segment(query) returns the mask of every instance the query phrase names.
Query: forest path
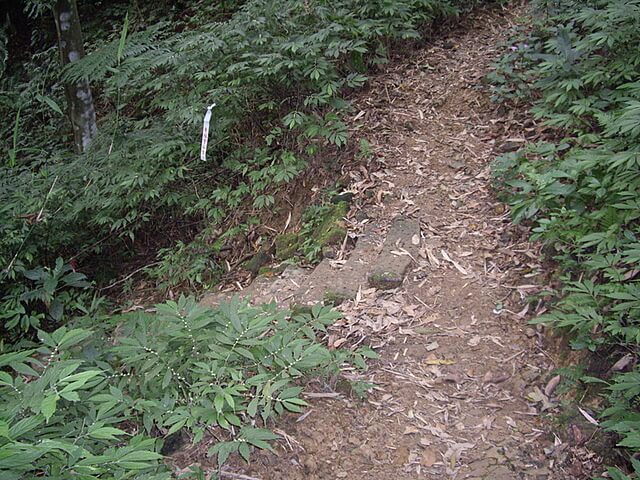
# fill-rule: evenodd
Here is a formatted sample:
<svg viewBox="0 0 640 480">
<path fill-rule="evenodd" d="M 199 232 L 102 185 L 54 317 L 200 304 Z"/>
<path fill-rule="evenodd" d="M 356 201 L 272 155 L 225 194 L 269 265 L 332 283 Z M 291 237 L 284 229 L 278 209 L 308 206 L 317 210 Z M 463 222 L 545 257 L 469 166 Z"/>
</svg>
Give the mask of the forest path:
<svg viewBox="0 0 640 480">
<path fill-rule="evenodd" d="M 356 136 L 367 139 L 383 167 L 376 171 L 352 171 L 353 191 L 369 191 L 369 201 L 357 206 L 352 226 L 384 238 L 388 228 L 399 218 L 419 221 L 420 234 L 400 241 L 396 253 L 400 258 L 409 244 L 417 253 L 402 286 L 394 290 L 378 290 L 362 285 L 356 297 L 339 306 L 345 317 L 333 328 L 329 341 L 332 346 L 362 342 L 374 345 L 380 356 L 363 376 L 354 371 L 346 374 L 376 385 L 364 401 L 334 386 L 311 384 L 311 406 L 305 414 L 284 416 L 277 431 L 284 436 L 275 453 L 255 452 L 250 465 L 234 462 L 231 470 L 253 478 L 266 479 L 516 479 L 580 478 L 577 472 L 553 471 L 552 446 L 540 416 L 554 384 L 547 384 L 554 364 L 542 349 L 539 332 L 527 325 L 526 297 L 539 291 L 535 278 L 541 269 L 538 256 L 520 230 L 509 222 L 509 213 L 490 190 L 490 163 L 500 151 L 532 130 L 497 114 L 481 81 L 498 55 L 516 13 L 496 9 L 480 11 L 442 38 L 372 77 L 370 90 L 354 99 L 355 113 L 351 123 Z"/>
</svg>

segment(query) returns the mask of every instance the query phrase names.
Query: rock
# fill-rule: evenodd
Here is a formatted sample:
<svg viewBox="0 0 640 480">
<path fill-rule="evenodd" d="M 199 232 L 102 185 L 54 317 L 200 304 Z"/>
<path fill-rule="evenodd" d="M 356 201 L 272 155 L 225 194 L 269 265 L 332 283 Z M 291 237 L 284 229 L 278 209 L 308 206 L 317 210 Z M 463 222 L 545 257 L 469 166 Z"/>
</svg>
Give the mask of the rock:
<svg viewBox="0 0 640 480">
<path fill-rule="evenodd" d="M 336 255 L 333 247 L 329 246 L 324 246 L 322 249 L 322 258 L 325 258 L 334 259 Z"/>
<path fill-rule="evenodd" d="M 367 274 L 377 255 L 376 247 L 377 243 L 370 232 L 368 231 L 360 236 L 346 263 L 338 265 L 328 258 L 324 258 L 304 282 L 299 282 L 300 287 L 294 296 L 293 303 L 301 305 L 309 305 L 324 301 L 324 303 L 354 298 L 360 288 L 366 286 Z"/>
<path fill-rule="evenodd" d="M 252 258 L 246 261 L 241 266 L 255 275 L 259 272 L 260 268 L 272 260 L 272 256 L 265 250 L 261 250 L 252 257 Z"/>
<path fill-rule="evenodd" d="M 420 239 L 420 223 L 416 220 L 402 217 L 395 220 L 388 231 L 381 253 L 367 276 L 369 285 L 375 288 L 384 290 L 397 288 L 401 285 L 408 270 L 417 254 L 418 248 L 411 240 L 417 235 Z"/>
<path fill-rule="evenodd" d="M 313 239 L 322 247 L 339 243 L 341 243 L 347 232 L 344 223 L 344 218 L 347 214 L 349 209 L 347 202 L 342 201 L 333 205 L 330 211 L 325 214 L 320 224 L 314 230 L 312 234 Z"/>
<path fill-rule="evenodd" d="M 324 293 L 323 299 L 323 303 L 326 305 L 337 306 L 341 304 L 345 301 L 351 298 L 353 296 L 349 292 L 345 291 L 335 290 L 329 290 Z"/>
<path fill-rule="evenodd" d="M 391 272 L 385 271 L 383 272 L 376 272 L 369 275 L 368 280 L 369 286 L 382 290 L 385 290 L 397 288 L 401 286 L 405 276 L 397 272 Z"/>
<path fill-rule="evenodd" d="M 520 149 L 524 144 L 524 140 L 520 141 L 514 140 L 509 140 L 505 142 L 498 148 L 499 152 L 504 153 L 514 152 Z"/>
<path fill-rule="evenodd" d="M 354 193 L 350 192 L 346 192 L 335 196 L 331 199 L 331 203 L 336 204 L 338 204 L 342 202 L 351 203 L 352 203 L 354 197 Z"/>
</svg>

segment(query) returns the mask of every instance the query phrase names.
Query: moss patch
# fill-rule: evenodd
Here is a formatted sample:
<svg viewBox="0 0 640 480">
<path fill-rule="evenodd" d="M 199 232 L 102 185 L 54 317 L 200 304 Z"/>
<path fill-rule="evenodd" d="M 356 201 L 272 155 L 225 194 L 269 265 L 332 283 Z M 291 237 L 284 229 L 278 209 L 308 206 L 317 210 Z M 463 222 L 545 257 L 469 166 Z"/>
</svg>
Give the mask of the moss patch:
<svg viewBox="0 0 640 480">
<path fill-rule="evenodd" d="M 313 231 L 313 238 L 321 247 L 338 243 L 342 241 L 347 232 L 344 226 L 343 218 L 347 215 L 349 208 L 347 202 L 339 202 L 339 203 L 332 205 L 332 207 L 323 217 L 320 223 Z"/>
<path fill-rule="evenodd" d="M 282 261 L 293 257 L 296 253 L 300 246 L 300 240 L 298 234 L 294 233 L 287 233 L 276 236 L 275 243 L 276 253 L 275 255 L 277 260 Z"/>
<path fill-rule="evenodd" d="M 274 267 L 270 266 L 261 266 L 258 272 L 258 275 L 263 276 L 269 277 L 273 276 L 278 275 L 284 271 L 286 269 L 287 265 L 285 264 L 281 264 Z"/>
<path fill-rule="evenodd" d="M 349 296 L 342 292 L 333 291 L 329 290 L 324 293 L 323 299 L 323 303 L 326 305 L 337 306 L 341 304 L 345 301 L 349 299 Z"/>
<path fill-rule="evenodd" d="M 247 270 L 254 274 L 257 274 L 262 266 L 270 262 L 272 258 L 270 254 L 265 251 L 261 250 L 255 255 L 250 259 L 246 261 L 242 264 L 242 267 Z"/>
<path fill-rule="evenodd" d="M 397 288 L 401 286 L 403 281 L 403 277 L 394 273 L 390 272 L 377 272 L 369 275 L 368 280 L 370 286 L 381 290 L 385 290 Z"/>
</svg>

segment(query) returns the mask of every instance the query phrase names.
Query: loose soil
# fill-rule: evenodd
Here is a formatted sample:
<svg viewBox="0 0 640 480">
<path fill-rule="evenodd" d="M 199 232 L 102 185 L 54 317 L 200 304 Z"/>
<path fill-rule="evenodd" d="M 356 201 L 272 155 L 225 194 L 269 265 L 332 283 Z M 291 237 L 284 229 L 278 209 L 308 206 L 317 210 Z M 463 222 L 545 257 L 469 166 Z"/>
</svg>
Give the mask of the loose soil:
<svg viewBox="0 0 640 480">
<path fill-rule="evenodd" d="M 381 168 L 372 171 L 362 168 L 350 173 L 357 200 L 349 216 L 352 235 L 367 231 L 373 247 L 380 250 L 387 231 L 398 218 L 419 220 L 419 236 L 405 240 L 413 247 L 412 264 L 400 289 L 380 290 L 361 284 L 355 297 L 338 306 L 345 316 L 330 330 L 329 346 L 372 345 L 380 355 L 364 373 L 346 369 L 345 377 L 374 384 L 363 401 L 340 382 L 313 380 L 308 385 L 310 408 L 303 415 L 282 416 L 275 430 L 283 436 L 274 453 L 256 451 L 249 466 L 236 459 L 226 466 L 222 478 L 267 479 L 565 479 L 588 478 L 600 459 L 586 447 L 565 444 L 553 431 L 546 413 L 554 410 L 555 362 L 545 350 L 543 333 L 527 324 L 528 319 L 544 310 L 544 303 L 529 300 L 545 283 L 539 252 L 527 240 L 527 231 L 510 223 L 508 209 L 497 201 L 491 189 L 490 163 L 507 143 L 523 141 L 540 133 L 535 123 L 520 123 L 511 115 L 499 115 L 482 82 L 498 55 L 518 11 L 493 9 L 477 12 L 444 38 L 391 64 L 384 72 L 372 78 L 369 91 L 354 99 L 353 134 L 368 140 Z M 180 453 L 175 461 L 183 466 L 197 462 L 206 467 L 205 444 Z M 294 289 L 283 286 L 302 282 L 286 276 L 277 280 L 285 298 L 292 297 Z M 406 258 L 408 251 L 399 244 L 395 255 Z M 340 257 L 333 265 L 340 269 Z"/>
</svg>

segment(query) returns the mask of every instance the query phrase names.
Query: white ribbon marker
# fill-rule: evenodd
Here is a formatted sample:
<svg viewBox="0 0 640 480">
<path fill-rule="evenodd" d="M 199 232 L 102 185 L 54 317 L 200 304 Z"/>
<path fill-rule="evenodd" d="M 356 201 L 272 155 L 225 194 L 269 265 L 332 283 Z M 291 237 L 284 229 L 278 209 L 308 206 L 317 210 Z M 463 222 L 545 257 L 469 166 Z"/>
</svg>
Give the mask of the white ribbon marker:
<svg viewBox="0 0 640 480">
<path fill-rule="evenodd" d="M 208 142 L 210 121 L 212 113 L 212 109 L 217 105 L 214 103 L 207 107 L 207 111 L 204 118 L 203 125 L 201 147 L 201 160 L 206 162 L 206 153 Z"/>
</svg>

